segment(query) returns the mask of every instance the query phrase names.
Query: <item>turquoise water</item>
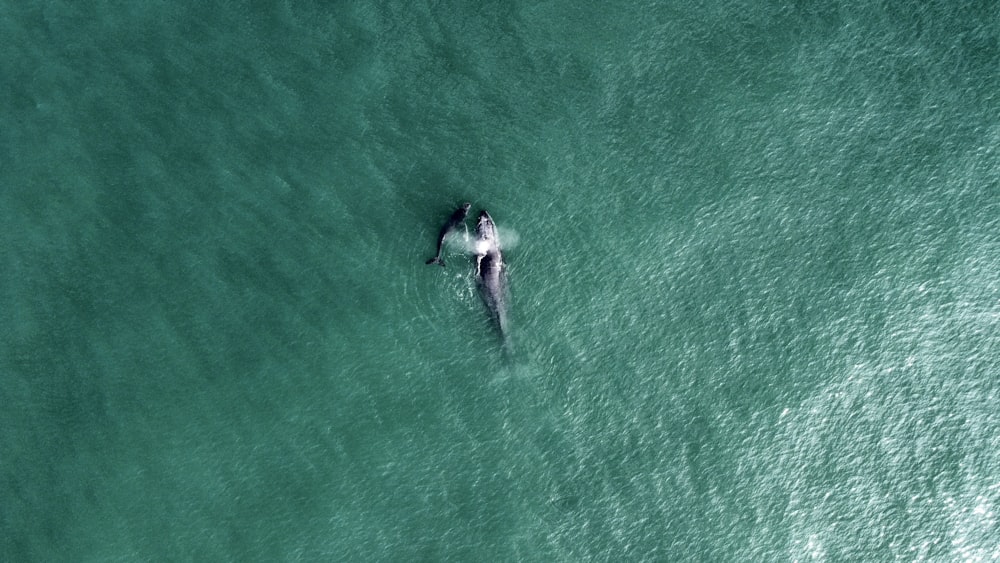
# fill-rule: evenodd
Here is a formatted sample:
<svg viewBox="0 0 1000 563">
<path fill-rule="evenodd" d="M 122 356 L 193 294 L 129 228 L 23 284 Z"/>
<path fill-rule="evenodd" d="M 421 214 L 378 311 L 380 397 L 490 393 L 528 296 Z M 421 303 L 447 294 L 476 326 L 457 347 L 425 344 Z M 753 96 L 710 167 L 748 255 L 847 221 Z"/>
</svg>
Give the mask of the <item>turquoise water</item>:
<svg viewBox="0 0 1000 563">
<path fill-rule="evenodd" d="M 1000 13 L 993 2 L 700 2 L 273 3 L 111 2 L 0 2 L 0 560 L 9 561 L 441 561 L 983 561 L 1000 557 L 1000 150 Z M 502 354 L 459 243 L 448 247 L 446 269 L 426 265 L 442 221 L 462 200 L 489 211 L 500 226 L 511 287 L 511 354 Z"/>
</svg>

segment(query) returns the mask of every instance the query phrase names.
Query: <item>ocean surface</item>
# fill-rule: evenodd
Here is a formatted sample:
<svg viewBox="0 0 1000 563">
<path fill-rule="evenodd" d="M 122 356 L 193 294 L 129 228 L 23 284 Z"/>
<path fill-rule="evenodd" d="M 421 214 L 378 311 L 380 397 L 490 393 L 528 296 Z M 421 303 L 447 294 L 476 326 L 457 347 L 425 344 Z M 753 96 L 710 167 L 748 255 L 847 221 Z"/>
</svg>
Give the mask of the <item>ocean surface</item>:
<svg viewBox="0 0 1000 563">
<path fill-rule="evenodd" d="M 0 0 L 0 561 L 988 561 L 1000 558 L 1000 14 L 996 1 L 588 1 L 480 2 Z M 428 266 L 442 222 L 463 200 L 490 212 L 500 228 L 510 287 L 510 349 L 505 353 L 480 298 L 461 230 L 445 246 L 446 267 Z"/>
</svg>

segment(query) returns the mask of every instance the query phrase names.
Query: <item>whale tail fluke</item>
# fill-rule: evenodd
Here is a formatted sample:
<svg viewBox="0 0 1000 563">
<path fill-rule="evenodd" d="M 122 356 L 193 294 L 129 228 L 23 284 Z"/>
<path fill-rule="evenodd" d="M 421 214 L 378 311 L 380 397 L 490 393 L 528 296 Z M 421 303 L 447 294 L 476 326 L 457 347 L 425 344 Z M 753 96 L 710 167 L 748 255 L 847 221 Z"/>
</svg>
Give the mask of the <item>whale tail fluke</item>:
<svg viewBox="0 0 1000 563">
<path fill-rule="evenodd" d="M 433 257 L 435 258 L 428 259 L 425 263 L 429 265 L 432 264 L 438 264 L 443 267 L 445 267 L 445 264 L 443 260 L 439 257 Z"/>
</svg>

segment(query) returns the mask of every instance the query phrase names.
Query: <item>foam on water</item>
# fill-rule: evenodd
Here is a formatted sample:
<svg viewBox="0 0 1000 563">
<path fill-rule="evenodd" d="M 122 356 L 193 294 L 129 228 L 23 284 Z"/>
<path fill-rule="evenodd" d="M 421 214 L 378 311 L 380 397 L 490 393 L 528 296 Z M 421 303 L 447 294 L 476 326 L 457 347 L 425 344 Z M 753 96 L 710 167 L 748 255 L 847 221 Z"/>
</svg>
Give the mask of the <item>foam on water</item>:
<svg viewBox="0 0 1000 563">
<path fill-rule="evenodd" d="M 504 251 L 516 249 L 520 242 L 520 236 L 517 230 L 511 227 L 498 225 L 497 228 L 499 244 Z"/>
<path fill-rule="evenodd" d="M 465 233 L 457 232 L 449 235 L 446 240 L 446 244 L 453 250 L 457 252 L 463 252 L 469 255 L 484 254 L 489 246 L 489 242 L 478 240 L 473 233 Z M 520 242 L 520 235 L 515 229 L 497 225 L 497 232 L 498 243 L 502 251 L 515 250 Z"/>
</svg>

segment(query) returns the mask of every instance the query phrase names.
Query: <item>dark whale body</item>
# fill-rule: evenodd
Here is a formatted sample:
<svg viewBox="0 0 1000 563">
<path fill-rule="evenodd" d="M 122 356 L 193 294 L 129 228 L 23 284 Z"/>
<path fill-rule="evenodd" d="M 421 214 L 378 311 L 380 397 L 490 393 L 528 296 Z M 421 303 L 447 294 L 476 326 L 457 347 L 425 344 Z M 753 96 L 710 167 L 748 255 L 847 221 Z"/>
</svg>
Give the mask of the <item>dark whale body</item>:
<svg viewBox="0 0 1000 563">
<path fill-rule="evenodd" d="M 487 211 L 483 210 L 479 215 L 476 228 L 476 245 L 475 249 L 476 271 L 476 278 L 481 296 L 490 313 L 492 320 L 502 336 L 506 339 L 508 326 L 507 320 L 508 293 L 506 268 L 504 263 L 495 225 Z"/>
<path fill-rule="evenodd" d="M 466 217 L 471 206 L 471 203 L 464 203 L 459 208 L 454 211 L 439 231 L 437 242 L 437 253 L 434 257 L 426 261 L 426 264 L 440 264 L 443 268 L 445 264 L 441 258 L 444 240 L 449 233 L 459 225 L 464 223 Z"/>
</svg>

